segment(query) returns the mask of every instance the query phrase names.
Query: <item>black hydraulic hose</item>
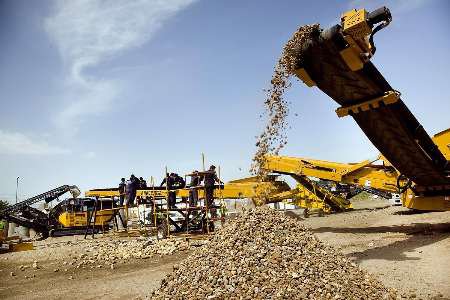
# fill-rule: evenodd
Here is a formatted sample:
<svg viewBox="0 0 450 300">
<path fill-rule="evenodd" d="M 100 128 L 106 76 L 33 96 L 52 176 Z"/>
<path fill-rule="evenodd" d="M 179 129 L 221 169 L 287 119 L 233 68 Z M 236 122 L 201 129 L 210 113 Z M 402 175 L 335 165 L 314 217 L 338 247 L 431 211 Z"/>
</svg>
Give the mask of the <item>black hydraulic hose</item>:
<svg viewBox="0 0 450 300">
<path fill-rule="evenodd" d="M 382 22 L 384 23 L 380 24 L 376 27 L 373 30 L 369 38 L 369 42 L 371 46 L 372 55 L 374 55 L 376 51 L 376 47 L 373 40 L 374 35 L 379 31 L 384 28 L 388 25 L 389 25 L 389 22 Z"/>
<path fill-rule="evenodd" d="M 397 178 L 397 187 L 399 191 L 400 194 L 405 192 L 407 189 L 411 187 L 412 183 L 413 182 L 404 175 L 405 174 L 400 174 Z M 401 186 L 400 181 L 402 181 L 403 180 L 407 180 L 407 183 L 403 186 Z"/>
<path fill-rule="evenodd" d="M 389 25 L 392 20 L 392 16 L 389 9 L 385 7 L 382 7 L 368 14 L 368 22 L 370 26 L 372 26 L 378 23 L 383 22 L 374 28 L 369 38 L 369 42 L 371 46 L 372 50 L 372 55 L 376 53 L 376 48 L 373 39 L 374 35 L 379 31 Z"/>
</svg>

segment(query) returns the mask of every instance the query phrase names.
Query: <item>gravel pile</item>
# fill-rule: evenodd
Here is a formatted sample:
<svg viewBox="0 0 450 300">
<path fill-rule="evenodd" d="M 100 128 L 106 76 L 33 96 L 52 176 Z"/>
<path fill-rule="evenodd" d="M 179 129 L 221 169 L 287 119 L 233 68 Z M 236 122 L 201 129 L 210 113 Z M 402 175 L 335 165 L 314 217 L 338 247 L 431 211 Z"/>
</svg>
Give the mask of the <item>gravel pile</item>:
<svg viewBox="0 0 450 300">
<path fill-rule="evenodd" d="M 217 231 L 206 246 L 196 249 L 184 262 L 174 267 L 174 271 L 163 280 L 160 288 L 150 296 L 154 299 L 396 299 L 396 293 L 386 288 L 378 281 L 360 269 L 347 258 L 336 250 L 323 244 L 297 220 L 265 207 L 259 207 L 247 212 L 226 224 L 223 228 Z"/>
<path fill-rule="evenodd" d="M 267 96 L 265 102 L 265 115 L 267 118 L 267 124 L 263 131 L 257 138 L 256 144 L 257 148 L 251 169 L 252 172 L 260 177 L 267 175 L 266 171 L 261 167 L 264 163 L 265 155 L 270 153 L 277 155 L 282 148 L 287 144 L 287 139 L 286 130 L 288 126 L 286 119 L 289 111 L 288 104 L 283 96 L 285 92 L 291 85 L 290 79 L 298 65 L 302 61 L 301 48 L 303 44 L 311 38 L 311 35 L 319 30 L 319 24 L 301 26 L 285 45 L 281 56 L 279 59 L 274 71 L 271 82 L 271 86 L 267 91 Z"/>
<path fill-rule="evenodd" d="M 78 256 L 81 258 L 86 258 L 86 263 L 95 263 L 103 260 L 110 261 L 118 261 L 132 259 L 144 259 L 156 256 L 171 255 L 176 252 L 189 250 L 193 246 L 199 247 L 208 241 L 200 240 L 196 240 L 188 241 L 184 239 L 176 238 L 171 238 L 159 241 L 154 239 L 144 238 L 136 238 L 134 239 L 122 240 L 112 239 L 99 241 L 90 243 L 85 247 L 85 251 Z"/>
<path fill-rule="evenodd" d="M 44 246 L 47 248 L 54 248 L 56 250 L 62 247 L 68 248 L 64 251 L 63 256 L 56 254 L 51 256 L 61 261 L 60 265 L 69 268 L 73 266 L 77 268 L 92 266 L 108 265 L 118 263 L 124 263 L 131 259 L 146 259 L 154 257 L 169 255 L 201 246 L 208 242 L 207 240 L 188 240 L 180 238 L 170 238 L 159 241 L 153 238 L 145 238 L 147 237 L 120 239 L 116 238 L 108 238 L 85 240 L 80 240 L 74 243 L 70 242 L 64 245 L 56 244 Z M 36 265 L 40 261 L 35 261 Z"/>
<path fill-rule="evenodd" d="M 128 263 L 134 259 L 148 259 L 171 255 L 176 253 L 185 251 L 203 246 L 209 240 L 189 240 L 174 237 L 159 241 L 153 238 L 144 237 L 132 238 L 124 238 L 110 237 L 108 238 L 99 238 L 86 240 L 82 239 L 74 241 L 60 242 L 40 245 L 36 251 L 21 252 L 24 263 L 16 268 L 11 276 L 21 275 L 26 279 L 30 279 L 38 277 L 40 271 L 68 272 L 72 274 L 69 279 L 73 279 L 75 269 L 84 269 L 107 268 L 113 270 L 122 265 Z"/>
</svg>

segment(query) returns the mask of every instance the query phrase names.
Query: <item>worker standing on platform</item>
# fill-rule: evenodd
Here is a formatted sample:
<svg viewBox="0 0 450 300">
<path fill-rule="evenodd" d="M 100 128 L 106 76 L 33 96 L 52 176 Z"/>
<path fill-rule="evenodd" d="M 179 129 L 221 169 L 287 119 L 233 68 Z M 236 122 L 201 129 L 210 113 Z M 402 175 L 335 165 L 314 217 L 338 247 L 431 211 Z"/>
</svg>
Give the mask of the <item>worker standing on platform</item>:
<svg viewBox="0 0 450 300">
<path fill-rule="evenodd" d="M 198 170 L 194 170 L 191 176 L 189 195 L 189 204 L 192 208 L 193 207 L 197 206 L 198 200 L 198 191 L 197 186 L 200 184 L 201 178 L 198 174 Z"/>
<path fill-rule="evenodd" d="M 180 176 L 176 173 L 174 175 L 174 188 L 177 189 L 182 189 L 186 187 L 186 182 L 184 178 Z M 182 197 L 182 202 L 186 203 L 188 199 L 186 198 L 188 197 Z"/>
<path fill-rule="evenodd" d="M 144 177 L 140 177 L 139 179 L 139 183 L 140 189 L 148 188 L 147 187 L 147 182 L 142 178 Z"/>
<path fill-rule="evenodd" d="M 126 203 L 130 206 L 134 205 L 134 201 L 136 196 L 136 192 L 139 186 L 139 180 L 132 174 L 130 177 L 129 181 L 127 183 L 127 189 L 128 203 Z"/>
<path fill-rule="evenodd" d="M 215 182 L 216 182 L 220 184 L 222 183 L 217 176 L 216 171 L 214 170 L 217 168 L 213 165 L 211 165 L 208 171 L 205 172 L 203 177 L 205 190 L 205 199 L 206 203 L 209 207 L 213 206 L 214 202 L 214 194 Z"/>
<path fill-rule="evenodd" d="M 119 205 L 122 206 L 123 206 L 124 201 L 126 193 L 126 185 L 125 178 L 121 178 L 121 183 L 120 181 L 118 189 L 119 193 Z"/>
<path fill-rule="evenodd" d="M 184 188 L 186 185 L 186 183 L 184 179 L 176 173 L 174 173 L 174 184 L 175 188 Z"/>
<path fill-rule="evenodd" d="M 169 191 L 168 194 L 168 204 L 170 208 L 176 207 L 176 193 L 177 192 L 173 191 L 175 182 L 175 174 L 173 173 L 172 172 L 169 176 L 169 173 L 166 173 L 166 177 L 163 180 L 160 186 L 164 186 L 165 183 Z"/>
</svg>

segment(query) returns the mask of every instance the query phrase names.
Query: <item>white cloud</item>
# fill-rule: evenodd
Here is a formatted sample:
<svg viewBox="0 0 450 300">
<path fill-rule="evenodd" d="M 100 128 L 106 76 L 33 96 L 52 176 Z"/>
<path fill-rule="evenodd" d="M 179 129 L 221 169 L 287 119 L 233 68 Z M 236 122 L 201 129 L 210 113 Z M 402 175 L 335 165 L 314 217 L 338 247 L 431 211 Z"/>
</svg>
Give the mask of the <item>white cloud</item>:
<svg viewBox="0 0 450 300">
<path fill-rule="evenodd" d="M 87 159 L 94 159 L 96 157 L 96 153 L 92 151 L 90 151 L 86 153 L 85 152 L 84 157 Z"/>
<path fill-rule="evenodd" d="M 60 147 L 51 145 L 45 141 L 38 141 L 34 140 L 27 136 L 21 133 L 13 132 L 7 132 L 0 130 L 0 154 L 15 154 L 38 155 L 43 155 L 66 154 L 70 152 L 68 150 Z"/>
<path fill-rule="evenodd" d="M 150 40 L 166 21 L 176 13 L 196 0 L 117 0 L 113 1 L 91 0 L 55 1 L 56 8 L 55 13 L 46 20 L 45 25 L 47 32 L 56 45 L 67 68 L 65 81 L 64 108 L 56 117 L 56 123 L 65 129 L 75 129 L 85 116 L 99 113 L 107 110 L 120 93 L 120 82 L 104 78 L 100 79 L 86 74 L 86 70 L 95 66 L 129 49 L 140 46 Z"/>
</svg>

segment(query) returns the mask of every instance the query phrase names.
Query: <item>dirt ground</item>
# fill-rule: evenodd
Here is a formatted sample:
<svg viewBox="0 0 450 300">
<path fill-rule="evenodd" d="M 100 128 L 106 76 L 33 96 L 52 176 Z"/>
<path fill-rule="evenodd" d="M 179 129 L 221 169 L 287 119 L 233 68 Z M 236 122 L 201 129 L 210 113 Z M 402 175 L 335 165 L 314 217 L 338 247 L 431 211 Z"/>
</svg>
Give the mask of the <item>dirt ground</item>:
<svg viewBox="0 0 450 300">
<path fill-rule="evenodd" d="M 450 299 L 450 212 L 415 213 L 403 207 L 388 207 L 385 201 L 368 200 L 353 202 L 355 211 L 321 217 L 311 217 L 304 220 L 305 224 L 310 227 L 321 240 L 330 245 L 340 248 L 342 252 L 355 260 L 362 268 L 375 275 L 387 286 L 395 288 L 403 294 L 424 299 L 439 298 Z"/>
<path fill-rule="evenodd" d="M 354 202 L 355 210 L 350 212 L 319 217 L 314 215 L 306 219 L 301 216 L 301 210 L 292 211 L 288 213 L 303 220 L 323 242 L 336 247 L 353 259 L 364 269 L 375 275 L 387 286 L 397 288 L 402 294 L 423 299 L 450 298 L 450 258 L 448 254 L 450 249 L 450 212 L 414 213 L 402 207 L 390 207 L 383 201 L 367 199 Z M 109 260 L 79 267 L 71 262 L 78 259 L 83 244 L 92 241 L 84 241 L 81 236 L 50 238 L 44 241 L 35 242 L 35 250 L 0 255 L 0 299 L 142 299 L 149 295 L 159 284 L 161 279 L 172 270 L 173 265 L 181 261 L 190 252 L 186 251 L 167 256 L 145 259 L 131 259 L 125 262 L 117 262 L 111 270 Z M 38 261 L 38 269 L 32 267 L 34 261 Z M 96 241 L 101 242 L 103 238 L 99 236 Z"/>
<path fill-rule="evenodd" d="M 70 263 L 73 259 L 78 260 L 78 254 L 82 248 L 79 244 L 86 243 L 80 236 L 51 238 L 44 241 L 35 242 L 36 250 L 4 254 L 0 255 L 0 275 L 2 279 L 0 286 L 0 299 L 127 299 L 139 299 L 143 298 L 159 285 L 160 280 L 171 270 L 173 265 L 183 259 L 189 253 L 181 252 L 171 255 L 147 259 L 130 259 L 126 262 L 115 262 L 113 269 L 109 260 L 98 261 L 91 265 L 84 265 L 79 267 L 75 264 Z M 38 268 L 33 267 L 34 261 L 38 261 Z M 95 238 L 97 242 L 102 243 L 102 238 Z"/>
</svg>

